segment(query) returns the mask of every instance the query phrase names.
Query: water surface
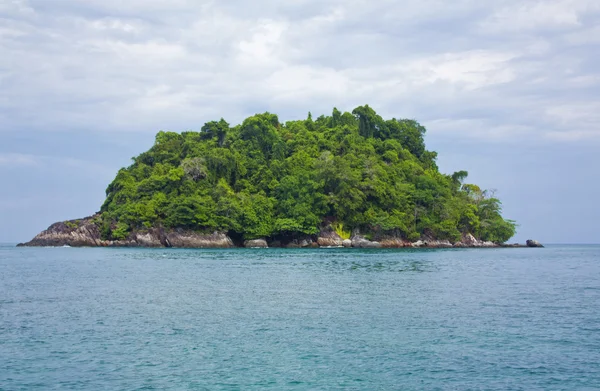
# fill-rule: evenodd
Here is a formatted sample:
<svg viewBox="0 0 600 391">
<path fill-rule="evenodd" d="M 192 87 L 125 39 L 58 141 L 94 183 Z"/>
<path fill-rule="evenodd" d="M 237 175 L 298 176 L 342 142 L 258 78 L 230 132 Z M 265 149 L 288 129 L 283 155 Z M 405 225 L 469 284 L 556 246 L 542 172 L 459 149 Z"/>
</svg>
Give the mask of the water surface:
<svg viewBox="0 0 600 391">
<path fill-rule="evenodd" d="M 595 390 L 600 386 L 600 246 L 552 246 L 542 249 L 362 250 L 348 249 L 283 250 L 271 249 L 201 250 L 147 249 L 16 248 L 0 246 L 0 390 L 151 390 L 172 389 L 195 390 L 546 390 Z"/>
</svg>

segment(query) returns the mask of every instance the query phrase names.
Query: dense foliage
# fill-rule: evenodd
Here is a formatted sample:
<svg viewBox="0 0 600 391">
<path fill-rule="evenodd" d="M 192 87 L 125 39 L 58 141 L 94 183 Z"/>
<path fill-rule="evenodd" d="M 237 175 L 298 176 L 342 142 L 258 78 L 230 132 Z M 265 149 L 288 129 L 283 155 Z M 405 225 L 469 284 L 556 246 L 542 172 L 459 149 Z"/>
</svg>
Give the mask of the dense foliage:
<svg viewBox="0 0 600 391">
<path fill-rule="evenodd" d="M 316 234 L 324 223 L 332 224 L 344 235 L 353 230 L 377 236 L 387 234 L 413 240 L 425 234 L 440 239 L 458 240 L 462 233 L 471 233 L 480 239 L 503 243 L 515 233 L 515 222 L 501 218 L 501 202 L 475 185 L 463 183 L 468 173 L 463 171 L 448 175 L 440 173 L 436 164 L 436 153 L 426 150 L 424 142 L 425 128 L 414 120 L 398 119 L 385 120 L 368 106 L 361 106 L 349 113 L 334 109 L 331 116 L 281 123 L 276 115 L 268 113 L 252 116 L 233 128 L 223 120 L 206 123 L 199 132 L 159 132 L 151 149 L 134 158 L 131 166 L 121 169 L 107 189 L 107 198 L 101 209 L 104 238 L 125 238 L 131 230 L 160 226 L 177 227 L 202 231 L 229 231 L 247 239 L 281 235 Z"/>
</svg>

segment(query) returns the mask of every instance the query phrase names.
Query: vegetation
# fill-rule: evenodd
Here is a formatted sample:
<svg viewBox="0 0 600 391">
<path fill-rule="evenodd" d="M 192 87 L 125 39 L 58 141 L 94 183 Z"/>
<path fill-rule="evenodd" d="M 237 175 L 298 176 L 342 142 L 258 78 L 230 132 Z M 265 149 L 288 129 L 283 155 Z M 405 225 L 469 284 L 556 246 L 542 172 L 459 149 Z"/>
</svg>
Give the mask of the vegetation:
<svg viewBox="0 0 600 391">
<path fill-rule="evenodd" d="M 400 119 L 385 120 L 368 106 L 361 106 L 349 113 L 334 109 L 332 115 L 281 123 L 276 115 L 268 113 L 254 115 L 233 128 L 223 119 L 205 124 L 199 132 L 159 132 L 153 147 L 133 159 L 133 165 L 120 170 L 106 191 L 107 197 L 101 209 L 102 234 L 105 238 L 122 239 L 131 231 L 153 227 L 182 228 L 207 232 L 226 231 L 246 239 L 283 235 L 309 235 L 318 233 L 322 224 L 330 224 L 344 238 L 354 230 L 374 236 L 391 235 L 413 240 L 425 234 L 440 239 L 458 240 L 463 233 L 471 233 L 480 239 L 503 243 L 515 233 L 515 222 L 501 218 L 501 202 L 490 193 L 465 182 L 468 172 L 462 171 L 449 175 L 440 173 L 436 164 L 436 153 L 425 149 L 424 140 L 425 128 L 414 120 Z"/>
</svg>

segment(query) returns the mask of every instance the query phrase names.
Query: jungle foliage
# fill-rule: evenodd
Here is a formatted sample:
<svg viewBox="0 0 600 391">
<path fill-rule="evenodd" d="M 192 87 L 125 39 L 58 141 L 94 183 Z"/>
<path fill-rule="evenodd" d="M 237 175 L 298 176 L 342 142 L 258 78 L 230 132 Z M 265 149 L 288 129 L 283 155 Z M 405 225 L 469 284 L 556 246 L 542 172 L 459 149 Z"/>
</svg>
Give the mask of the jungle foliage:
<svg viewBox="0 0 600 391">
<path fill-rule="evenodd" d="M 130 231 L 153 227 L 182 228 L 206 232 L 227 231 L 249 239 L 279 235 L 297 235 L 316 234 L 325 221 L 346 235 L 357 229 L 364 233 L 394 235 L 413 240 L 425 234 L 440 239 L 458 240 L 462 233 L 471 233 L 480 239 L 503 243 L 515 234 L 515 222 L 502 218 L 500 201 L 488 192 L 465 182 L 468 172 L 462 171 L 449 175 L 440 173 L 436 164 L 436 153 L 425 149 L 424 137 L 426 129 L 416 121 L 407 119 L 385 120 L 366 105 L 344 113 L 334 109 L 332 115 L 281 123 L 276 115 L 268 113 L 254 115 L 233 127 L 223 120 L 206 123 L 199 132 L 158 132 L 153 147 L 133 159 L 133 164 L 120 170 L 106 191 L 107 197 L 101 209 L 104 238 L 123 239 Z"/>
</svg>

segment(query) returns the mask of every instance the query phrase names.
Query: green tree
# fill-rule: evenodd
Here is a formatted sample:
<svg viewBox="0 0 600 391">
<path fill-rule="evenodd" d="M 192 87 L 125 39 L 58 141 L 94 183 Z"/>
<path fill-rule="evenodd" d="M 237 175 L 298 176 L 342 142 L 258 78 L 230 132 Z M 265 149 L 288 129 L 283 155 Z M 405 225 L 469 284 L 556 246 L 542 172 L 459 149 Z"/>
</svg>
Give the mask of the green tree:
<svg viewBox="0 0 600 391">
<path fill-rule="evenodd" d="M 357 229 L 368 235 L 397 235 L 413 240 L 424 235 L 456 241 L 462 234 L 471 233 L 480 239 L 501 242 L 508 240 L 515 232 L 515 223 L 502 217 L 501 204 L 492 191 L 483 190 L 476 185 L 466 183 L 467 171 L 459 171 L 449 175 L 441 174 L 436 164 L 437 152 L 426 150 L 424 139 L 427 130 L 415 120 L 405 119 L 384 120 L 367 104 L 347 113 L 334 108 L 330 117 L 322 115 L 315 119 L 310 113 L 307 119 L 280 123 L 276 115 L 269 113 L 257 114 L 232 127 L 224 119 L 205 123 L 199 132 L 159 132 L 152 147 L 135 158 L 129 167 L 121 169 L 107 188 L 98 224 L 104 238 L 124 239 L 134 231 L 158 226 L 210 232 L 217 230 L 231 232 L 248 239 L 278 235 L 314 235 L 325 225 L 333 223 L 344 235 Z"/>
</svg>

